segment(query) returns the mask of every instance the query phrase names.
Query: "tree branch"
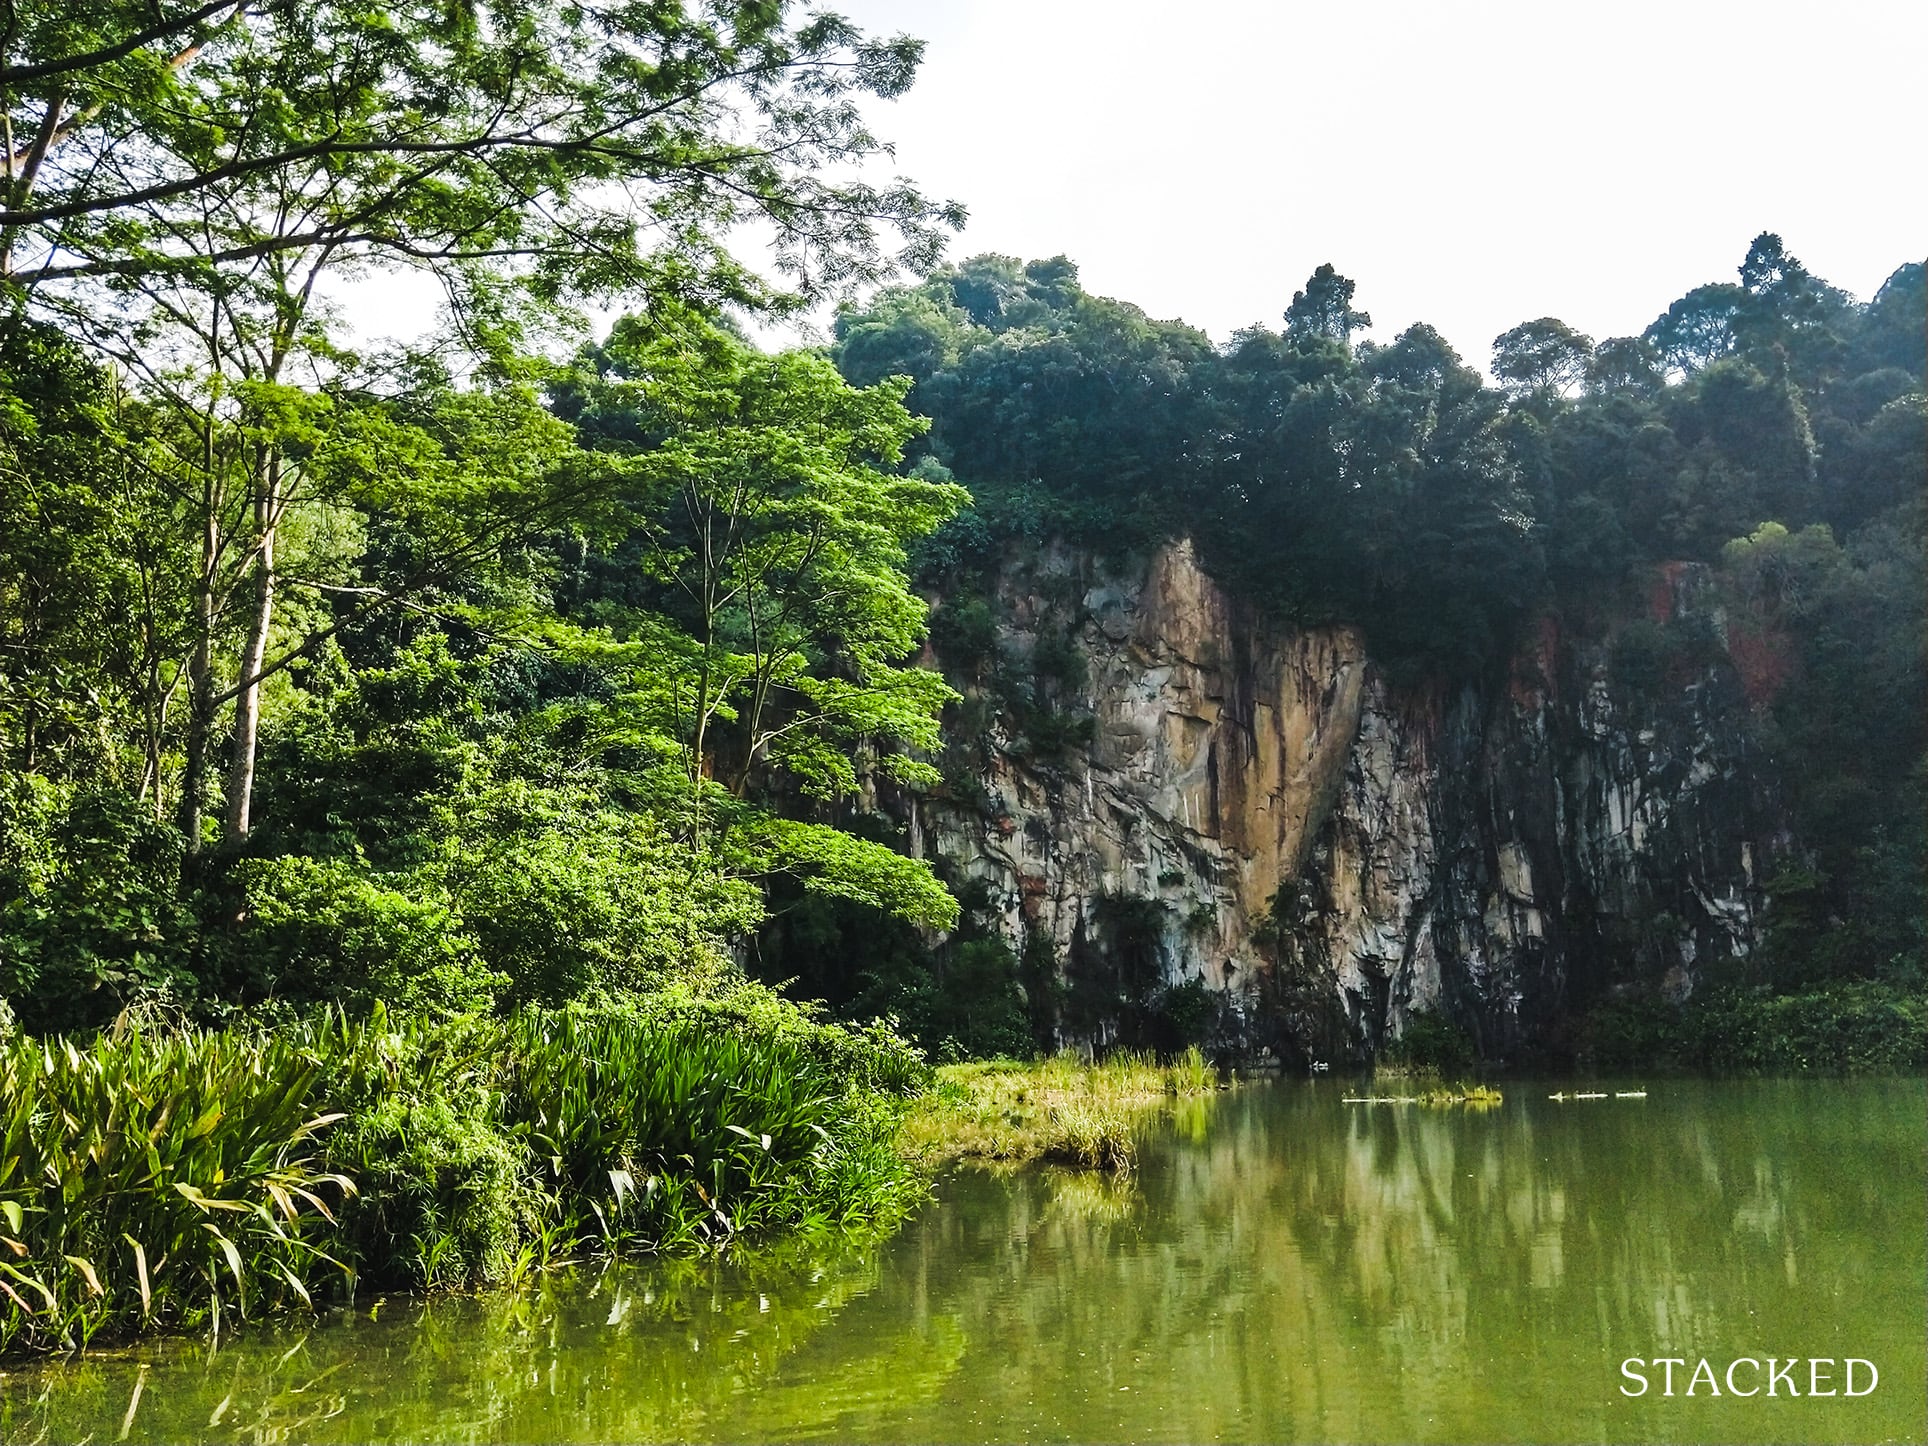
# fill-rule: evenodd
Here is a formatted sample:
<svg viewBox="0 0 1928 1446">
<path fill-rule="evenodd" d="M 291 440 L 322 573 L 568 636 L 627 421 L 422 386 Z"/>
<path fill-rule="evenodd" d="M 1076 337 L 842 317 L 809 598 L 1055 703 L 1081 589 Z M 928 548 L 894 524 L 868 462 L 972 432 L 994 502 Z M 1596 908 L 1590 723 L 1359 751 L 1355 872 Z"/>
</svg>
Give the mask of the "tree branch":
<svg viewBox="0 0 1928 1446">
<path fill-rule="evenodd" d="M 213 0 L 194 11 L 164 20 L 120 42 L 97 50 L 30 65 L 0 66 L 0 86 L 12 86 L 95 67 L 123 58 L 157 40 L 191 27 L 231 5 L 237 13 L 246 8 L 247 0 Z"/>
</svg>

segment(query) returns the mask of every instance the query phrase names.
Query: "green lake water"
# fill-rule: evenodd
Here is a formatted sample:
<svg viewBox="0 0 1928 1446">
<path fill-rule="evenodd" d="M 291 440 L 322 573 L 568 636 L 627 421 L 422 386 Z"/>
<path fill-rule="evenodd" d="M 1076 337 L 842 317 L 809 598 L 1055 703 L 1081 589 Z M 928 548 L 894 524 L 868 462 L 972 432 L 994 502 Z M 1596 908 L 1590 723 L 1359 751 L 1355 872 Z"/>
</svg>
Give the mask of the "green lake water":
<svg viewBox="0 0 1928 1446">
<path fill-rule="evenodd" d="M 910 1226 L 885 1242 L 799 1245 L 740 1259 L 650 1263 L 558 1277 L 523 1295 L 370 1300 L 324 1321 L 256 1327 L 219 1342 L 169 1340 L 6 1373 L 0 1427 L 9 1441 L 1095 1441 L 1726 1442 L 1919 1441 L 1927 1437 L 1928 1094 L 1922 1081 L 1653 1081 L 1644 1100 L 1551 1101 L 1551 1087 L 1514 1080 L 1501 1107 L 1482 1112 L 1341 1103 L 1341 1081 L 1254 1083 L 1186 1108 L 1146 1144 L 1138 1173 L 1124 1184 L 1044 1169 L 951 1175 Z M 1798 1397 L 1686 1394 L 1688 1368 L 1705 1356 L 1722 1374 L 1733 1358 L 1800 1358 Z M 1874 1362 L 1880 1385 L 1864 1398 L 1809 1398 L 1810 1357 L 1831 1358 L 1836 1391 L 1846 1356 Z M 1683 1357 L 1668 1399 L 1656 1366 L 1647 1395 L 1630 1400 L 1622 1360 Z"/>
</svg>

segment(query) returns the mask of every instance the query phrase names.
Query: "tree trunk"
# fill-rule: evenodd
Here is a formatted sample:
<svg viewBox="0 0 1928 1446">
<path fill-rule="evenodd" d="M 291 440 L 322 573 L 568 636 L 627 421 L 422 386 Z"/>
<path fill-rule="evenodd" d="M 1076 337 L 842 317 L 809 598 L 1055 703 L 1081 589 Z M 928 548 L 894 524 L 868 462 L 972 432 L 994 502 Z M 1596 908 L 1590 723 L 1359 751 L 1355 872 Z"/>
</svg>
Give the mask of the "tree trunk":
<svg viewBox="0 0 1928 1446">
<path fill-rule="evenodd" d="M 210 652 L 213 600 L 211 587 L 204 577 L 200 587 L 197 608 L 200 633 L 189 661 L 189 693 L 182 789 L 177 815 L 178 826 L 186 839 L 189 853 L 199 853 L 202 843 L 202 822 L 212 713 L 213 683 Z"/>
<path fill-rule="evenodd" d="M 251 827 L 251 807 L 260 719 L 260 677 L 269 640 L 274 596 L 274 551 L 279 510 L 280 457 L 272 451 L 263 459 L 255 506 L 259 543 L 255 566 L 254 610 L 247 641 L 241 658 L 231 761 L 226 792 L 225 834 L 229 839 L 246 839 Z"/>
<path fill-rule="evenodd" d="M 9 210 L 25 205 L 32 193 L 38 172 L 58 134 L 66 96 L 65 85 L 56 85 L 48 97 L 41 125 L 29 147 L 17 154 L 12 150 L 13 138 L 10 124 L 7 130 L 7 151 L 5 166 L 8 183 L 5 190 Z M 0 275 L 10 275 L 12 271 L 12 255 L 18 228 L 11 226 L 0 229 Z"/>
<path fill-rule="evenodd" d="M 214 711 L 214 680 L 212 668 L 212 642 L 217 619 L 215 584 L 222 544 L 222 532 L 219 513 L 220 489 L 215 475 L 211 441 L 205 449 L 202 489 L 202 557 L 195 595 L 195 643 L 189 659 L 188 711 L 182 790 L 176 818 L 191 854 L 200 852 L 210 742 Z"/>
</svg>

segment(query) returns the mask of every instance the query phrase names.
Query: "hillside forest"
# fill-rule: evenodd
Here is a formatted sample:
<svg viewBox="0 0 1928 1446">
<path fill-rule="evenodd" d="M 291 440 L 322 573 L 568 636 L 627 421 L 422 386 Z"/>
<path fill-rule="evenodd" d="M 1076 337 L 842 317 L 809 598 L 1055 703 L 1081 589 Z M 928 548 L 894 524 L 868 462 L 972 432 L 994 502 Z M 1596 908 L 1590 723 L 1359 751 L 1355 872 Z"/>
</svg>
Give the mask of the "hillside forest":
<svg viewBox="0 0 1928 1446">
<path fill-rule="evenodd" d="M 1184 534 L 1222 583 L 1287 625 L 1350 621 L 1400 676 L 1466 678 L 1498 668 L 1537 617 L 1610 612 L 1664 562 L 1703 562 L 1771 659 L 1749 725 L 1786 780 L 1797 853 L 1779 872 L 1755 982 L 1783 995 L 1850 982 L 1919 992 L 1923 926 L 1924 266 L 1907 261 L 1866 301 L 1813 276 L 1774 233 L 1739 246 L 1738 270 L 1666 301 L 1640 335 L 1592 339 L 1551 316 L 1524 321 L 1468 360 L 1425 324 L 1369 341 L 1368 288 L 1324 265 L 1263 324 L 1222 340 L 1083 289 L 1071 260 L 941 259 L 962 210 L 916 190 L 831 180 L 879 149 L 853 100 L 909 85 L 920 50 L 770 5 L 719 6 L 711 19 L 608 20 L 631 7 L 215 4 L 156 30 L 113 3 L 28 11 L 0 65 L 9 133 L 0 261 L 0 993 L 30 1033 L 91 1031 L 131 1011 L 211 1023 L 336 1006 L 452 1016 L 736 987 L 747 972 L 859 1021 L 886 1014 L 929 1050 L 1024 1053 L 1061 1042 L 1043 1007 L 1061 961 L 1010 948 L 873 802 L 880 782 L 907 792 L 955 787 L 965 679 L 998 676 L 1012 726 L 1040 749 L 1075 747 L 1079 720 L 1052 712 L 1047 682 L 1002 660 L 987 582 L 1002 556 L 1055 539 L 1120 557 Z M 413 346 L 358 344 L 341 298 L 371 273 L 406 275 L 443 298 L 439 329 Z M 1709 639 L 1646 622 L 1617 633 L 1613 667 L 1626 686 L 1658 688 Z M 768 353 L 744 326 L 845 296 L 826 344 Z M 752 220 L 777 238 L 775 280 L 739 264 L 725 244 Z"/>
</svg>

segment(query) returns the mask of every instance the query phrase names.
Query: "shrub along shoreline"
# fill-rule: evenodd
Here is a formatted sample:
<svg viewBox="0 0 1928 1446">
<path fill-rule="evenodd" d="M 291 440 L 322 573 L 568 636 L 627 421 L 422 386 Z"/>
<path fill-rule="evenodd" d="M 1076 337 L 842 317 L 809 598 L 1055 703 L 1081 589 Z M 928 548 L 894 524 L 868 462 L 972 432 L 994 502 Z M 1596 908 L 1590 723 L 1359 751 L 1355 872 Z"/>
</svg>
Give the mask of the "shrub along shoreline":
<svg viewBox="0 0 1928 1446">
<path fill-rule="evenodd" d="M 899 1121 L 929 1074 L 916 1052 L 882 1027 L 857 1031 L 827 1024 L 759 989 L 709 998 L 670 994 L 630 1003 L 449 1020 L 323 1013 L 289 1021 L 218 1029 L 120 1024 L 86 1044 L 13 1034 L 0 1049 L 0 1353 L 63 1351 L 143 1328 L 210 1329 L 270 1312 L 352 1300 L 357 1290 L 502 1284 L 585 1254 L 712 1247 L 744 1235 L 892 1224 L 927 1194 L 927 1180 L 895 1147 Z"/>
<path fill-rule="evenodd" d="M 1928 999 L 1918 979 L 1911 982 L 1849 981 L 1780 995 L 1762 987 L 1713 988 L 1678 1006 L 1651 997 L 1603 1001 L 1579 1022 L 1576 1054 L 1583 1066 L 1602 1070 L 1630 1069 L 1753 1074 L 1920 1073 L 1928 1069 Z"/>
<path fill-rule="evenodd" d="M 378 1005 L 363 1019 L 337 1009 L 215 1028 L 125 1018 L 89 1041 L 0 1034 L 0 1355 L 63 1352 L 147 1330 L 213 1330 L 275 1312 L 351 1303 L 359 1292 L 508 1285 L 587 1256 L 705 1249 L 787 1233 L 892 1227 L 926 1197 L 933 1174 L 953 1161 L 1048 1159 L 1083 1168 L 1129 1171 L 1135 1129 L 1162 1105 L 1217 1090 L 1218 1074 L 1194 1048 L 1169 1067 L 1137 1054 L 931 1067 L 886 1025 L 834 1026 L 757 985 L 709 995 L 673 990 L 616 1002 L 488 1017 L 395 1016 Z"/>
</svg>

